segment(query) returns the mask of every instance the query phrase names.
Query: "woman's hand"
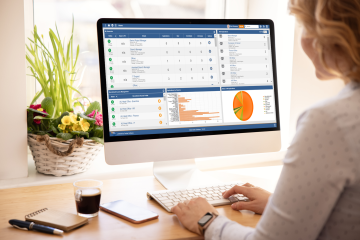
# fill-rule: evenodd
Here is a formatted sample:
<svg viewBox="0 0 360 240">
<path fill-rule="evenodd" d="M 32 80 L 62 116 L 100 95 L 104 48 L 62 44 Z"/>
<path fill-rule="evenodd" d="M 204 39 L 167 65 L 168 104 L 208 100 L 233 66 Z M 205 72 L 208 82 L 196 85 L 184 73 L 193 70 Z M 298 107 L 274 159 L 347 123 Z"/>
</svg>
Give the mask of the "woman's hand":
<svg viewBox="0 0 360 240">
<path fill-rule="evenodd" d="M 187 200 L 183 203 L 180 203 L 172 208 L 171 211 L 177 215 L 180 221 L 183 225 L 184 227 L 193 232 L 199 234 L 197 235 L 201 235 L 198 225 L 198 221 L 208 212 L 211 212 L 218 213 L 216 209 L 211 205 L 208 203 L 206 199 L 199 197 L 200 198 L 196 198 L 189 200 L 191 201 Z"/>
<path fill-rule="evenodd" d="M 249 210 L 259 214 L 262 214 L 266 206 L 271 193 L 261 188 L 253 186 L 252 184 L 247 183 L 241 186 L 235 186 L 230 189 L 229 190 L 222 193 L 222 194 L 224 198 L 228 198 L 232 195 L 237 194 L 242 194 L 251 200 L 248 202 L 242 202 L 244 201 L 237 202 L 231 205 L 231 208 L 235 210 Z"/>
</svg>

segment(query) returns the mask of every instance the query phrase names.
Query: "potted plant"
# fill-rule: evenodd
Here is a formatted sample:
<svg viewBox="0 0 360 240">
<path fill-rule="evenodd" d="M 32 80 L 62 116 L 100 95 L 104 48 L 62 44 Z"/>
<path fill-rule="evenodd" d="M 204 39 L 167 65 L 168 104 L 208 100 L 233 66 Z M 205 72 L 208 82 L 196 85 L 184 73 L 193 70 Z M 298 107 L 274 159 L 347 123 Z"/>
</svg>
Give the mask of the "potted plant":
<svg viewBox="0 0 360 240">
<path fill-rule="evenodd" d="M 40 38 L 35 25 L 33 35 L 33 39 L 28 39 L 32 42 L 26 46 L 27 50 L 26 59 L 33 76 L 41 86 L 41 91 L 37 92 L 27 110 L 28 140 L 28 144 L 32 152 L 37 171 L 45 174 L 49 174 L 57 176 L 70 175 L 86 171 L 89 167 L 103 146 L 103 126 L 100 102 L 92 102 L 85 112 L 84 100 L 90 101 L 77 90 L 78 81 L 77 77 L 78 67 L 79 46 L 77 46 L 75 55 L 73 51 L 73 41 L 74 23 L 73 21 L 71 36 L 66 45 L 62 42 L 56 25 L 56 30 L 57 34 L 51 29 L 49 29 L 49 35 L 51 43 L 51 47 L 46 47 L 43 40 L 43 36 Z M 40 104 L 35 104 L 41 95 L 45 97 Z M 73 108 L 81 106 L 82 111 L 75 113 Z M 80 96 L 74 97 L 75 93 Z"/>
</svg>

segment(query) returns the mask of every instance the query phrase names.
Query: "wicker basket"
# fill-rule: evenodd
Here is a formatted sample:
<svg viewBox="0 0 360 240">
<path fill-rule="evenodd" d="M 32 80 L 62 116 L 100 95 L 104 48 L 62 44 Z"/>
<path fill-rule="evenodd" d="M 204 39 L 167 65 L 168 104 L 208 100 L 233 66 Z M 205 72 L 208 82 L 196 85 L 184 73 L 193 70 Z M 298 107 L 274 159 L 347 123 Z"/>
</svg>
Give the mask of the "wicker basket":
<svg viewBox="0 0 360 240">
<path fill-rule="evenodd" d="M 84 140 L 82 147 L 76 146 L 71 154 L 67 156 L 61 156 L 57 155 L 50 151 L 44 142 L 37 141 L 37 135 L 32 134 L 28 134 L 28 144 L 32 153 L 35 162 L 36 170 L 41 173 L 46 174 L 53 175 L 58 177 L 68 175 L 73 175 L 79 173 L 85 172 L 89 168 L 96 157 L 100 151 L 103 147 L 103 145 L 92 140 Z M 65 141 L 60 139 L 51 137 L 50 140 L 52 147 L 58 151 L 64 152 L 67 151 L 72 140 Z"/>
</svg>

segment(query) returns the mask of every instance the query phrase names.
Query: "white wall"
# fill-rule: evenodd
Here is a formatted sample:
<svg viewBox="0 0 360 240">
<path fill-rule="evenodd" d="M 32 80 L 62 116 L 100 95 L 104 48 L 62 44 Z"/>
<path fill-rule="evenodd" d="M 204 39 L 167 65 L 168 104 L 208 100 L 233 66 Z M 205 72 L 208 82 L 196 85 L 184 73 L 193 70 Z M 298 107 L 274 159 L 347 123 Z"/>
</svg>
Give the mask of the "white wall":
<svg viewBox="0 0 360 240">
<path fill-rule="evenodd" d="M 293 65 L 292 86 L 291 95 L 290 128 L 290 139 L 292 139 L 296 131 L 296 125 L 298 116 L 305 110 L 309 107 L 317 102 L 335 95 L 339 92 L 344 85 L 341 80 L 321 81 L 316 78 L 315 72 L 315 68 L 310 60 L 303 51 L 301 47 L 300 39 L 301 35 L 301 27 L 297 24 L 295 29 L 294 52 Z"/>
<path fill-rule="evenodd" d="M 0 141 L 0 179 L 4 179 L 24 177 L 28 176 L 27 155 L 27 140 L 26 109 L 25 52 L 24 13 L 24 0 L 13 0 L 9 1 L 0 1 L 0 30 L 1 34 L 0 43 L 0 97 L 1 109 L 0 132 L 1 136 Z"/>
<path fill-rule="evenodd" d="M 279 95 L 280 115 L 281 134 L 282 144 L 282 151 L 287 148 L 290 141 L 289 132 L 290 106 L 290 101 L 291 97 L 290 92 L 292 81 L 292 67 L 294 38 L 295 18 L 288 15 L 287 4 L 288 0 L 249 0 L 248 5 L 248 19 L 270 19 L 274 21 L 275 29 L 275 43 L 277 63 L 277 71 Z"/>
</svg>

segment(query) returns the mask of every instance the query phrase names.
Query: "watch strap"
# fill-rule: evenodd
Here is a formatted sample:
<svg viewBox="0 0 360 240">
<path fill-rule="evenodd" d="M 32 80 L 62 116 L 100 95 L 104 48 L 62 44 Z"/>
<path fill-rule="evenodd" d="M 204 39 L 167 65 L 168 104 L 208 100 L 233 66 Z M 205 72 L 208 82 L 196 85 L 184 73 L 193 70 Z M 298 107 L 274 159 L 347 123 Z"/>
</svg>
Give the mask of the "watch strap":
<svg viewBox="0 0 360 240">
<path fill-rule="evenodd" d="M 201 235 L 204 235 L 205 230 L 206 230 L 211 223 L 219 216 L 219 214 L 214 212 L 211 212 L 211 213 L 213 217 L 202 227 L 202 226 L 198 224 L 198 225 Z"/>
</svg>

